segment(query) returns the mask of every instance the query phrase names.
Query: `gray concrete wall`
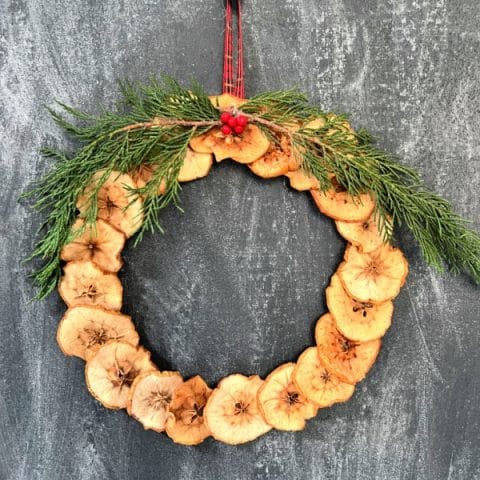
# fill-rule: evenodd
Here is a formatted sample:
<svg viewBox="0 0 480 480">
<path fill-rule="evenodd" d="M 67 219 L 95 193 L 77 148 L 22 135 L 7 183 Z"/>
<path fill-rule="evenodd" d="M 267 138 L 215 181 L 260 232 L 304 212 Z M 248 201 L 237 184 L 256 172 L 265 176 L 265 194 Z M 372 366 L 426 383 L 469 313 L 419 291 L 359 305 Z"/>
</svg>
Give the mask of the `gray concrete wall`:
<svg viewBox="0 0 480 480">
<path fill-rule="evenodd" d="M 55 342 L 55 330 L 64 308 L 56 293 L 42 303 L 26 303 L 33 293 L 26 276 L 30 268 L 19 263 L 33 249 L 34 233 L 43 218 L 17 202 L 17 195 L 51 166 L 37 154 L 40 147 L 48 144 L 70 149 L 74 145 L 50 120 L 43 106 L 56 98 L 93 113 L 102 103 L 112 107 L 119 97 L 116 79 L 145 79 L 149 73 L 166 72 L 182 80 L 194 75 L 211 93 L 220 91 L 223 15 L 221 0 L 101 0 L 1 0 L 0 5 L 0 151 L 2 220 L 0 224 L 0 366 L 0 478 L 5 480 L 126 479 L 469 479 L 480 478 L 479 447 L 480 432 L 479 291 L 466 277 L 439 276 L 425 265 L 408 235 L 400 231 L 399 242 L 412 264 L 409 279 L 396 303 L 396 314 L 376 365 L 348 403 L 324 410 L 300 433 L 271 432 L 254 443 L 235 448 L 208 441 L 196 448 L 178 447 L 163 435 L 145 431 L 123 412 L 111 412 L 97 404 L 85 389 L 82 361 L 62 356 Z M 178 369 L 185 375 L 201 373 L 212 385 L 231 371 L 266 374 L 279 363 L 292 360 L 313 340 L 313 323 L 325 309 L 323 291 L 345 248 L 332 223 L 317 212 L 308 195 L 290 191 L 283 180 L 261 182 L 240 165 L 224 162 L 206 179 L 183 187 L 183 215 L 171 208 L 161 215 L 166 235 L 149 236 L 137 250 L 127 246 L 122 277 L 125 287 L 125 311 L 132 315 L 143 339 L 161 368 Z M 351 113 L 354 126 L 370 129 L 385 149 L 421 171 L 427 184 L 452 201 L 457 211 L 479 225 L 480 4 L 475 0 L 284 0 L 244 0 L 247 94 L 299 85 L 319 106 Z"/>
</svg>

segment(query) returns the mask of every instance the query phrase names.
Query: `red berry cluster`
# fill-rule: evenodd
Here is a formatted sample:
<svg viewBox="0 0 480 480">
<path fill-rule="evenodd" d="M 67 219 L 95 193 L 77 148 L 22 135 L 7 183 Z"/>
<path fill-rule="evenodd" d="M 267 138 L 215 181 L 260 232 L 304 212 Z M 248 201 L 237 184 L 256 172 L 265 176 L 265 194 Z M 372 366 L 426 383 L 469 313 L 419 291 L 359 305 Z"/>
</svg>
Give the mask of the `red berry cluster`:
<svg viewBox="0 0 480 480">
<path fill-rule="evenodd" d="M 220 119 L 223 125 L 222 124 L 221 130 L 224 135 L 239 134 L 243 133 L 245 128 L 248 123 L 248 118 L 244 115 L 239 114 L 234 116 L 232 113 L 226 111 L 221 114 Z"/>
</svg>

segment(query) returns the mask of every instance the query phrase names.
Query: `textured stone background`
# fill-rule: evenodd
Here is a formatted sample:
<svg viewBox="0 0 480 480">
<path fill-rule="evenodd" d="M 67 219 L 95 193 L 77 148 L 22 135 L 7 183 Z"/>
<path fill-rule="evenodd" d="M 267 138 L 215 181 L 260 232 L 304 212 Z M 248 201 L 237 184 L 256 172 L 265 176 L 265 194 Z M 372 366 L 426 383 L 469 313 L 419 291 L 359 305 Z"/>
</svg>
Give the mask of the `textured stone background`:
<svg viewBox="0 0 480 480">
<path fill-rule="evenodd" d="M 0 163 L 1 167 L 0 320 L 0 478 L 9 480 L 118 479 L 469 479 L 480 478 L 479 446 L 480 434 L 479 289 L 464 277 L 439 276 L 424 265 L 407 234 L 399 240 L 411 263 L 411 275 L 396 304 L 396 315 L 377 363 L 349 403 L 324 410 L 300 433 L 271 432 L 254 443 L 234 448 L 209 440 L 195 449 L 177 446 L 163 435 L 146 432 L 123 412 L 110 412 L 96 403 L 85 390 L 82 361 L 62 356 L 55 342 L 55 330 L 64 308 L 56 294 L 42 303 L 26 303 L 33 293 L 20 260 L 30 252 L 41 217 L 16 201 L 19 193 L 50 167 L 37 153 L 42 144 L 73 146 L 49 119 L 43 106 L 57 98 L 93 113 L 102 102 L 110 106 L 119 98 L 115 80 L 122 78 L 145 79 L 149 73 L 167 72 L 183 80 L 193 75 L 212 93 L 220 89 L 223 16 L 221 0 L 80 0 L 1 0 L 0 5 Z M 212 384 L 230 371 L 266 374 L 281 362 L 292 360 L 311 342 L 314 322 L 324 310 L 324 289 L 344 247 L 331 222 L 316 212 L 309 197 L 289 190 L 283 180 L 261 182 L 238 165 L 224 162 L 205 180 L 185 186 L 182 197 L 185 215 L 171 209 L 161 216 L 168 234 L 151 236 L 136 251 L 127 247 L 122 277 L 126 287 L 125 310 L 133 316 L 145 342 L 162 368 L 178 368 L 187 376 L 199 372 Z M 245 38 L 248 94 L 296 84 L 325 108 L 351 112 L 353 125 L 370 128 L 383 147 L 422 171 L 427 184 L 445 195 L 479 230 L 480 33 L 480 5 L 477 0 L 256 0 L 245 0 Z"/>
</svg>

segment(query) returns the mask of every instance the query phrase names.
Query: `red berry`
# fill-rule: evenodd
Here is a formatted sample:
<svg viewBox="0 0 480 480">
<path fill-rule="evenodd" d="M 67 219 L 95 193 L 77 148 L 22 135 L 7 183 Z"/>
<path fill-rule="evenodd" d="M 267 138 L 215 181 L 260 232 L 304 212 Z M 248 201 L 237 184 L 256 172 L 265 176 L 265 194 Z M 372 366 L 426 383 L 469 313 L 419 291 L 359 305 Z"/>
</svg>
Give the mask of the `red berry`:
<svg viewBox="0 0 480 480">
<path fill-rule="evenodd" d="M 237 120 L 237 118 L 235 117 L 230 117 L 230 119 L 229 119 L 227 124 L 232 128 L 233 128 L 238 125 Z"/>
<path fill-rule="evenodd" d="M 232 129 L 231 127 L 227 125 L 223 125 L 221 128 L 221 130 L 224 135 L 228 135 L 232 134 Z"/>
<path fill-rule="evenodd" d="M 239 134 L 243 133 L 245 127 L 240 125 L 236 125 L 233 129 L 233 131 L 237 134 Z"/>
<path fill-rule="evenodd" d="M 245 127 L 248 123 L 248 119 L 247 117 L 243 115 L 240 115 L 236 117 L 237 119 L 237 124 L 240 126 Z"/>
<path fill-rule="evenodd" d="M 225 112 L 227 111 L 223 112 L 222 113 L 220 116 L 220 120 L 223 124 L 227 124 L 230 119 L 232 116 L 230 112 Z"/>
</svg>

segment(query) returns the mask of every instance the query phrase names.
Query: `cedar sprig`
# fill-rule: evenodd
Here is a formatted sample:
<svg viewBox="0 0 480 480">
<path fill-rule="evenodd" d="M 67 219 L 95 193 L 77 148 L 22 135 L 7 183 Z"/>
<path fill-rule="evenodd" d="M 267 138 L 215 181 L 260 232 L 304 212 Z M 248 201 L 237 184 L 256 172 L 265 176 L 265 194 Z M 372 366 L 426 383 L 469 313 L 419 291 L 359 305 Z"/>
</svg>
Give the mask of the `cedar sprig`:
<svg viewBox="0 0 480 480">
<path fill-rule="evenodd" d="M 318 109 L 309 105 L 307 96 L 295 88 L 282 91 L 265 92 L 251 98 L 244 104 L 241 107 L 242 112 L 256 116 L 270 122 L 283 126 L 293 126 L 310 118 L 315 116 L 321 112 Z"/>
<path fill-rule="evenodd" d="M 361 193 L 372 192 L 376 201 L 376 212 L 380 226 L 387 240 L 391 239 L 393 232 L 392 226 L 406 225 L 419 245 L 425 260 L 439 271 L 443 271 L 446 264 L 453 273 L 467 273 L 476 283 L 480 283 L 480 236 L 469 227 L 469 222 L 455 213 L 450 203 L 427 188 L 423 183 L 417 171 L 394 160 L 372 144 L 370 137 L 363 132 L 352 140 L 352 134 L 336 122 L 332 123 L 327 120 L 323 128 L 312 130 L 304 128 L 293 134 L 293 142 L 302 147 L 298 149 L 303 157 L 303 167 L 320 180 L 321 188 L 325 189 L 324 175 L 326 170 L 334 174 L 337 182 L 353 196 L 358 197 Z M 325 169 L 319 171 L 319 164 Z"/>
<path fill-rule="evenodd" d="M 77 214 L 76 201 L 97 171 L 103 170 L 90 194 L 89 205 L 84 214 L 87 224 L 93 224 L 97 215 L 97 194 L 110 172 L 133 173 L 144 163 L 155 167 L 153 176 L 144 187 L 129 190 L 133 202 L 139 194 L 143 200 L 143 221 L 135 240 L 137 245 L 146 233 L 161 229 L 159 214 L 161 210 L 172 204 L 179 208 L 180 186 L 178 176 L 191 139 L 218 125 L 218 110 L 196 82 L 188 90 L 168 76 L 160 82 L 153 78 L 145 85 L 127 82 L 121 84 L 122 100 L 119 112 L 102 111 L 97 116 L 84 113 L 59 102 L 62 113 L 49 109 L 56 123 L 84 145 L 71 155 L 51 149 L 42 150 L 45 156 L 55 161 L 54 168 L 23 196 L 34 199 L 34 207 L 46 216 L 39 233 L 40 238 L 29 260 L 39 258 L 44 262 L 32 275 L 38 288 L 37 298 L 44 298 L 56 287 L 61 271 L 60 253 L 63 246 L 81 231 L 71 232 Z M 345 127 L 346 117 L 323 113 L 320 109 L 309 105 L 306 96 L 295 89 L 268 92 L 255 96 L 242 105 L 241 110 L 274 142 L 283 134 L 289 138 L 295 156 L 299 159 L 303 169 L 317 178 L 323 192 L 332 187 L 331 177 L 354 197 L 366 192 L 372 192 L 376 200 L 376 218 L 386 240 L 391 240 L 394 225 L 406 225 L 417 241 L 427 262 L 442 271 L 446 263 L 454 273 L 464 272 L 480 283 L 480 238 L 461 217 L 455 214 L 448 202 L 426 188 L 415 170 L 396 161 L 375 147 L 370 136 L 364 130 L 354 134 Z M 319 128 L 307 128 L 308 120 L 322 117 L 325 123 Z M 161 184 L 166 186 L 164 195 L 156 195 Z"/>
<path fill-rule="evenodd" d="M 140 194 L 144 199 L 143 208 L 144 220 L 137 237 L 138 243 L 146 232 L 161 228 L 158 219 L 158 212 L 170 204 L 178 205 L 180 188 L 177 178 L 190 140 L 194 132 L 203 133 L 214 125 L 219 113 L 196 83 L 188 90 L 181 87 L 172 79 L 166 77 L 162 83 L 152 79 L 145 87 L 124 83 L 121 88 L 124 95 L 124 113 L 102 111 L 98 116 L 86 114 L 59 102 L 62 112 L 50 109 L 53 118 L 58 125 L 84 145 L 71 155 L 52 149 L 43 149 L 43 156 L 56 160 L 53 169 L 31 187 L 22 197 L 32 199 L 34 208 L 47 216 L 39 231 L 40 238 L 28 260 L 38 259 L 44 263 L 31 274 L 38 289 L 36 298 L 43 298 L 56 288 L 61 271 L 60 253 L 63 246 L 82 231 L 71 232 L 71 228 L 77 215 L 76 200 L 90 182 L 94 174 L 101 170 L 105 171 L 91 190 L 87 210 L 83 213 L 86 225 L 94 223 L 97 215 L 97 194 L 110 172 L 132 173 L 145 162 L 157 167 L 155 173 L 145 187 L 131 191 L 132 201 Z M 166 124 L 152 124 L 154 119 L 173 119 L 207 123 L 201 126 Z M 165 182 L 165 194 L 159 197 L 155 194 L 161 182 Z M 74 120 L 67 119 L 66 114 Z"/>
<path fill-rule="evenodd" d="M 130 195 L 134 198 L 141 196 L 143 200 L 143 220 L 135 239 L 134 246 L 138 245 L 141 241 L 146 233 L 153 233 L 157 230 L 163 233 L 163 229 L 159 220 L 159 212 L 171 204 L 181 210 L 179 203 L 179 194 L 181 189 L 178 179 L 179 172 L 187 152 L 188 145 L 196 129 L 192 128 L 175 132 L 170 132 L 163 140 L 161 149 L 159 148 L 155 154 L 150 158 L 148 164 L 157 166 L 151 178 L 144 187 L 133 189 L 129 188 Z M 163 182 L 165 185 L 165 191 L 162 195 L 158 195 L 158 191 Z M 140 164 L 135 167 L 139 168 Z"/>
</svg>

